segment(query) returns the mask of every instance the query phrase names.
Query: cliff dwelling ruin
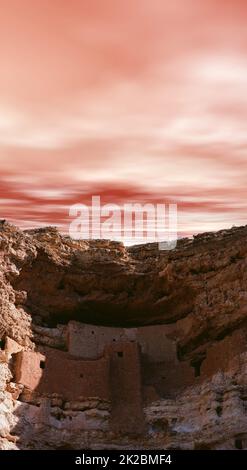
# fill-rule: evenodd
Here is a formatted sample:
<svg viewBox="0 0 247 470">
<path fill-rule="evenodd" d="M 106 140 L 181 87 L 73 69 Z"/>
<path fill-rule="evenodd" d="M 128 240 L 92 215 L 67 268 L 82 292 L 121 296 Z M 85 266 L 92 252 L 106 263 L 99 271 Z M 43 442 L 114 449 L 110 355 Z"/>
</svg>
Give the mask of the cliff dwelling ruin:
<svg viewBox="0 0 247 470">
<path fill-rule="evenodd" d="M 223 370 L 229 368 L 230 361 L 246 349 L 246 333 L 238 332 L 209 349 L 207 357 L 195 364 L 188 361 L 181 362 L 178 360 L 175 342 L 167 338 L 168 327 L 162 325 L 133 328 L 118 328 L 84 324 L 71 320 L 66 327 L 62 327 L 64 341 L 62 350 L 45 346 L 39 348 L 39 351 L 26 351 L 12 340 L 8 338 L 2 343 L 7 356 L 12 356 L 12 367 L 15 383 L 22 387 L 22 393 L 19 398 L 22 402 L 39 404 L 41 397 L 46 397 L 46 406 L 50 405 L 54 396 L 59 396 L 63 402 L 97 399 L 109 403 L 110 415 L 110 428 L 116 432 L 131 434 L 142 434 L 145 430 L 144 406 L 151 402 L 163 398 L 171 398 L 181 390 L 203 380 L 217 371 L 220 365 Z M 42 334 L 55 337 L 60 330 L 45 328 Z M 41 326 L 38 332 L 42 333 Z"/>
<path fill-rule="evenodd" d="M 13 353 L 13 366 L 15 382 L 24 387 L 21 399 L 32 402 L 34 397 L 46 396 L 48 401 L 55 394 L 59 394 L 64 401 L 95 398 L 111 402 L 111 426 L 113 430 L 129 433 L 142 433 L 144 429 L 144 416 L 143 412 L 144 402 L 155 397 L 168 396 L 180 387 L 193 383 L 194 369 L 188 364 L 181 365 L 177 359 L 174 343 L 167 339 L 164 328 L 157 326 L 124 329 L 82 324 L 71 320 L 63 330 L 63 334 L 66 340 L 62 350 L 44 347 L 39 352 L 21 350 Z M 7 339 L 6 344 L 6 353 L 10 352 L 14 344 Z M 50 334 L 54 333 L 51 328 Z"/>
</svg>

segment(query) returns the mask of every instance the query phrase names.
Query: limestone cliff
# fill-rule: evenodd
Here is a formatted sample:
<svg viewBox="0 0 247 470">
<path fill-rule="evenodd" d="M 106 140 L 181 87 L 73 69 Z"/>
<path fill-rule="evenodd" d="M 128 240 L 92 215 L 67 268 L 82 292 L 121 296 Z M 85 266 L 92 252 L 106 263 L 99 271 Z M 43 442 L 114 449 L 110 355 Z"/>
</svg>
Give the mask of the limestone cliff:
<svg viewBox="0 0 247 470">
<path fill-rule="evenodd" d="M 60 235 L 54 227 L 23 232 L 3 221 L 0 227 L 0 442 L 0 449 L 117 448 L 153 448 L 212 449 L 247 448 L 247 423 L 246 419 L 247 377 L 247 273 L 247 227 L 241 227 L 180 240 L 175 251 L 159 251 L 156 243 L 126 248 L 121 243 L 106 241 L 75 241 Z M 95 325 L 92 333 L 96 336 L 98 357 L 85 357 L 85 348 L 78 353 L 77 340 L 85 334 L 79 329 L 86 324 Z M 103 368 L 93 361 L 104 361 L 105 389 L 97 388 L 97 369 L 101 377 Z M 123 351 L 133 359 L 119 368 L 114 353 L 121 355 Z M 92 377 L 92 387 L 86 392 L 80 367 Z M 131 431 L 128 422 L 130 414 L 136 414 L 139 426 Z M 121 417 L 127 428 L 118 429 L 115 425 L 124 408 L 127 414 Z M 70 380 L 72 389 L 81 388 L 84 393 L 69 394 L 66 381 Z M 57 363 L 64 374 L 51 381 Z M 103 334 L 106 348 L 99 351 L 99 339 Z M 82 380 L 81 385 L 74 382 L 74 369 Z M 133 352 L 129 344 L 134 342 L 138 348 Z M 118 393 L 113 394 L 121 380 L 123 381 Z M 33 369 L 36 358 L 40 371 Z M 123 400 L 129 400 L 130 409 Z M 45 371 L 44 366 L 43 356 L 47 362 Z M 112 342 L 108 350 L 107 341 Z"/>
</svg>

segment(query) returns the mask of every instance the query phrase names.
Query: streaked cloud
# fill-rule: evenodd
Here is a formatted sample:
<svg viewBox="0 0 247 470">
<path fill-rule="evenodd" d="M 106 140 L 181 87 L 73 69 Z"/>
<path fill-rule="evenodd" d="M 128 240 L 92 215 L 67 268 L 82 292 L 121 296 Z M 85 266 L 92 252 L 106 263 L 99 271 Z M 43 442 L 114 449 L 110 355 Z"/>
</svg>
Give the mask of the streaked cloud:
<svg viewBox="0 0 247 470">
<path fill-rule="evenodd" d="M 65 232 L 68 222 L 68 206 L 73 203 L 89 201 L 92 194 L 100 194 L 104 202 L 121 203 L 128 201 L 176 201 L 181 211 L 180 222 L 180 233 L 191 233 L 246 223 L 246 173 L 247 117 L 246 4 L 240 0 L 224 2 L 185 0 L 177 3 L 166 0 L 126 0 L 107 0 L 100 2 L 90 0 L 52 1 L 14 0 L 3 4 L 0 22 L 0 171 L 1 216 L 26 227 L 39 224 L 58 224 Z"/>
</svg>

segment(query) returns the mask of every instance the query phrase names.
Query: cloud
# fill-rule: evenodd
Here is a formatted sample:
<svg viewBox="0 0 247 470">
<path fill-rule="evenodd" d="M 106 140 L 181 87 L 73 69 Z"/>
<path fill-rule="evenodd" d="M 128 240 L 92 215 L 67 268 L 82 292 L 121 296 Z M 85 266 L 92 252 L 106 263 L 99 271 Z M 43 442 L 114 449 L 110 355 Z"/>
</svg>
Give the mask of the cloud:
<svg viewBox="0 0 247 470">
<path fill-rule="evenodd" d="M 67 220 L 67 207 L 74 202 L 89 200 L 91 194 L 101 194 L 107 202 L 175 200 L 181 208 L 181 231 L 188 233 L 214 227 L 243 223 L 246 210 L 246 127 L 247 117 L 246 6 L 241 0 L 224 2 L 186 0 L 181 2 L 136 0 L 108 0 L 102 2 L 72 0 L 38 1 L 34 5 L 32 0 L 14 1 L 4 6 L 0 21 L 0 49 L 1 65 L 0 88 L 0 190 L 2 215 L 23 225 L 42 223 L 57 223 L 66 228 Z"/>
</svg>

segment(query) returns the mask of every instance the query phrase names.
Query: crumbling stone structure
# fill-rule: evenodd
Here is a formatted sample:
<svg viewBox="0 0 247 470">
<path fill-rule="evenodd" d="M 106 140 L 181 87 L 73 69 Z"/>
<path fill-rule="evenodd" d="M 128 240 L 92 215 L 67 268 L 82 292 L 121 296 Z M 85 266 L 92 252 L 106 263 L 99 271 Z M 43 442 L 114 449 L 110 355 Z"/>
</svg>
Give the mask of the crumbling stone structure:
<svg viewBox="0 0 247 470">
<path fill-rule="evenodd" d="M 58 393 L 65 400 L 77 401 L 81 399 L 96 398 L 109 401 L 111 405 L 111 417 L 110 424 L 112 429 L 118 432 L 131 433 L 142 433 L 145 427 L 143 410 L 144 404 L 162 397 L 171 397 L 180 390 L 203 380 L 216 372 L 220 363 L 222 370 L 227 369 L 229 362 L 246 348 L 246 334 L 244 330 L 238 331 L 208 349 L 207 357 L 195 364 L 186 361 L 182 362 L 178 360 L 174 341 L 167 338 L 167 326 L 155 326 L 125 329 L 82 324 L 78 322 L 72 321 L 68 323 L 65 335 L 66 339 L 66 351 L 44 346 L 41 351 L 24 351 L 9 338 L 6 339 L 6 352 L 13 354 L 15 382 L 23 386 L 29 393 L 29 398 L 33 393 L 48 397 Z"/>
<path fill-rule="evenodd" d="M 82 324 L 71 320 L 68 324 L 65 335 L 66 339 L 66 351 L 44 346 L 38 351 L 25 351 L 17 348 L 8 339 L 8 346 L 13 353 L 15 382 L 24 387 L 24 397 L 32 397 L 33 393 L 43 396 L 51 396 L 58 393 L 65 400 L 78 400 L 92 397 L 110 401 L 111 405 L 111 428 L 117 432 L 134 433 L 142 433 L 145 427 L 143 408 L 146 397 L 164 395 L 173 387 L 182 386 L 190 382 L 194 376 L 192 367 L 185 365 L 185 369 L 178 361 L 173 341 L 169 340 L 166 336 L 164 327 L 156 326 L 125 329 Z"/>
</svg>

